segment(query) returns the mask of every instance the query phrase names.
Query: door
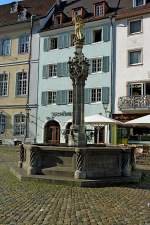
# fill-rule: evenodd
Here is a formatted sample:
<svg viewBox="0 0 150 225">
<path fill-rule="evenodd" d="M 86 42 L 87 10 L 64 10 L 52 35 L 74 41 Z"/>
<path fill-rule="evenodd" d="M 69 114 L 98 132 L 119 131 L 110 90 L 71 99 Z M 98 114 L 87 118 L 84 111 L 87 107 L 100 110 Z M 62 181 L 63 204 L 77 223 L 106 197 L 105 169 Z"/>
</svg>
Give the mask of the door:
<svg viewBox="0 0 150 225">
<path fill-rule="evenodd" d="M 49 144 L 55 145 L 56 144 L 60 144 L 60 125 L 55 121 L 51 121 L 47 123 L 45 127 L 45 142 Z"/>
</svg>

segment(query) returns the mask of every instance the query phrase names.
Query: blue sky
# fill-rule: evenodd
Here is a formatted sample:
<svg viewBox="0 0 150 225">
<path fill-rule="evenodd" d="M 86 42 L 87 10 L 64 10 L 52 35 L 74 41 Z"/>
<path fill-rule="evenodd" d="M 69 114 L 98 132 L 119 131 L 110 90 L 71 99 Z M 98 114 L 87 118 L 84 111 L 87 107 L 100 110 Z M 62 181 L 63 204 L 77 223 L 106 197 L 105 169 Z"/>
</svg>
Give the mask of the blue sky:
<svg viewBox="0 0 150 225">
<path fill-rule="evenodd" d="M 9 3 L 14 1 L 16 0 L 0 0 L 0 5 Z"/>
</svg>

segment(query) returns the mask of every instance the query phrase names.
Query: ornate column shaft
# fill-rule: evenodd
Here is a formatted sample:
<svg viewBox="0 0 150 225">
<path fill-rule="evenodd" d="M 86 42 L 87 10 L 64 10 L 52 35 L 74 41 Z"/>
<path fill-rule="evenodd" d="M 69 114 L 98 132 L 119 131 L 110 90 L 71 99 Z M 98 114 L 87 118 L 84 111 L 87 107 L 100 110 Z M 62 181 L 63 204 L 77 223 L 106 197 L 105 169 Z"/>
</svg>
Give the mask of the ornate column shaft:
<svg viewBox="0 0 150 225">
<path fill-rule="evenodd" d="M 85 80 L 87 79 L 88 75 L 88 71 L 89 65 L 88 61 L 84 56 L 82 52 L 83 45 L 84 41 L 84 38 L 80 40 L 76 40 L 75 45 L 75 56 L 71 59 L 69 61 L 69 65 L 70 77 L 72 81 L 73 87 L 73 115 L 72 134 L 69 138 L 69 145 L 78 146 L 85 146 L 86 144 L 86 135 L 84 123 L 84 92 Z"/>
</svg>

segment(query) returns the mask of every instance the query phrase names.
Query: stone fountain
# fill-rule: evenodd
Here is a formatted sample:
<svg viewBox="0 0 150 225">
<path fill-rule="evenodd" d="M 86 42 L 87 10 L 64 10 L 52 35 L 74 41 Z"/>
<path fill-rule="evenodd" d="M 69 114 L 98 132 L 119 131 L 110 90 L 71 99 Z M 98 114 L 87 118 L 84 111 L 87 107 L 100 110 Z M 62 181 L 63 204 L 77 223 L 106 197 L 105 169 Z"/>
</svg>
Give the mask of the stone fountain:
<svg viewBox="0 0 150 225">
<path fill-rule="evenodd" d="M 93 184 L 97 185 L 101 183 L 111 184 L 117 182 L 129 181 L 133 180 L 132 171 L 134 163 L 134 154 L 132 149 L 127 146 L 119 147 L 121 146 L 109 146 L 87 145 L 86 138 L 86 133 L 84 121 L 84 90 L 85 82 L 88 76 L 89 64 L 82 51 L 84 43 L 84 38 L 82 30 L 84 25 L 82 19 L 78 16 L 74 18 L 75 26 L 75 50 L 74 57 L 69 59 L 69 67 L 70 77 L 72 81 L 73 89 L 73 113 L 72 124 L 69 135 L 68 142 L 68 146 L 61 146 L 31 145 L 21 145 L 20 154 L 19 166 L 25 173 L 30 178 L 48 179 L 57 183 L 66 182 L 70 181 L 74 183 L 80 183 L 81 186 L 92 186 Z"/>
</svg>

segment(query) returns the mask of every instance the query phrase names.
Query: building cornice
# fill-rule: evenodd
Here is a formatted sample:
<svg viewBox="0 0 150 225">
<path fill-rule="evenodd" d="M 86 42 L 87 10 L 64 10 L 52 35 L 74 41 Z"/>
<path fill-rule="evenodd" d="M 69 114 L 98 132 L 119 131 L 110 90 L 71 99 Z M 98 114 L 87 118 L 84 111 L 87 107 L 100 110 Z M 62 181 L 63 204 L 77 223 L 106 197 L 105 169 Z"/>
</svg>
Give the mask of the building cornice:
<svg viewBox="0 0 150 225">
<path fill-rule="evenodd" d="M 26 105 L 0 105 L 0 109 L 28 109 L 37 108 L 37 104 L 29 104 L 28 106 Z"/>
</svg>

